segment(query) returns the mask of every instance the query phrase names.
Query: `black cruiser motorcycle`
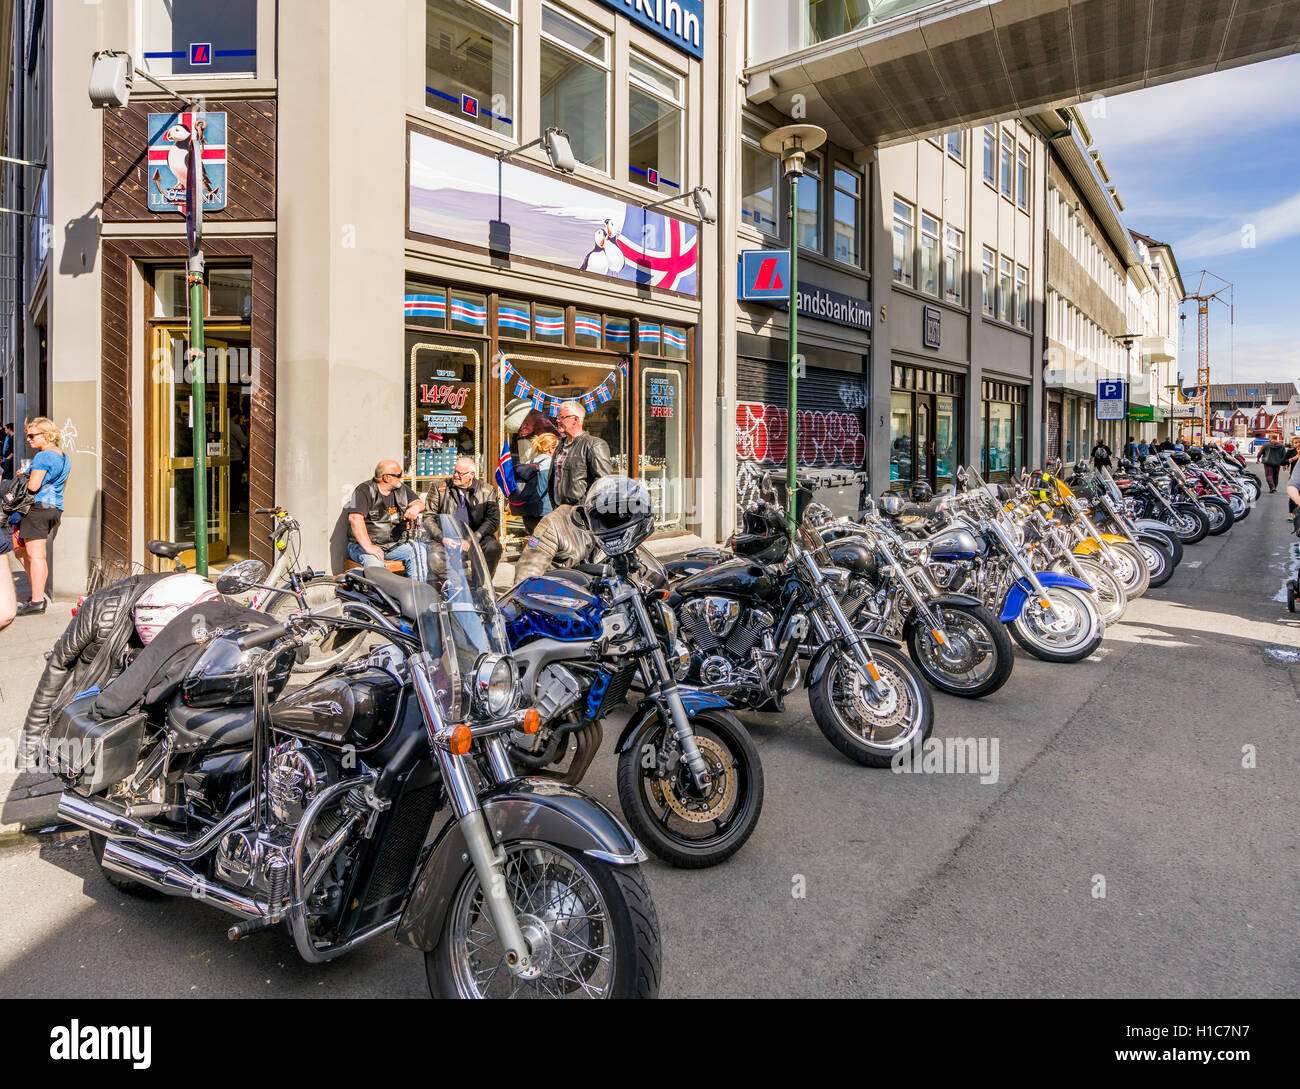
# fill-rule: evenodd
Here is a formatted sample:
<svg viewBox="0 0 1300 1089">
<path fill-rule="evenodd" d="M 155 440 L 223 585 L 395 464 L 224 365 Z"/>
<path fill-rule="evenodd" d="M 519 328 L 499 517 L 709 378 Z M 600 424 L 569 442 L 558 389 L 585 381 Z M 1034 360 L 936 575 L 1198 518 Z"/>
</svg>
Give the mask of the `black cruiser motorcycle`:
<svg viewBox="0 0 1300 1089">
<path fill-rule="evenodd" d="M 67 783 L 58 817 L 90 830 L 96 856 L 109 880 L 126 891 L 155 890 L 202 900 L 241 919 L 227 934 L 233 941 L 274 925 L 288 930 L 304 960 L 325 962 L 385 933 L 424 952 L 429 987 L 435 997 L 652 997 L 657 993 L 661 950 L 655 908 L 638 865 L 647 855 L 612 813 L 571 785 L 517 776 L 506 748 L 509 733 L 538 729 L 539 715 L 518 705 L 518 679 L 483 558 L 474 540 L 445 515 L 431 557 L 435 586 L 374 569 L 349 573 L 329 614 L 302 611 L 260 630 L 206 632 L 204 648 L 172 698 L 120 719 L 100 722 L 93 715 L 94 694 L 74 699 L 57 722 L 51 750 Z M 366 631 L 384 640 L 366 659 L 337 669 L 293 693 L 284 693 L 300 645 L 320 624 Z M 246 592 L 251 582 L 236 574 L 217 583 L 224 594 Z M 373 595 L 384 600 L 393 619 L 367 602 Z"/>
</svg>

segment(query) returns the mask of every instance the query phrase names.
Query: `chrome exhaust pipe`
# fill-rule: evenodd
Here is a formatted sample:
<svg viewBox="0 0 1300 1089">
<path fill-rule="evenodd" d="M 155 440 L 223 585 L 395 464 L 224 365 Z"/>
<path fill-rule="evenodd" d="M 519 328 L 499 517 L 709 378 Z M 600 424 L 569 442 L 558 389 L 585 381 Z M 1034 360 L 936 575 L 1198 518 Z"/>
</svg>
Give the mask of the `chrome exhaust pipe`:
<svg viewBox="0 0 1300 1089">
<path fill-rule="evenodd" d="M 210 851 L 226 832 L 247 821 L 251 806 L 245 802 L 197 837 L 178 836 L 163 832 L 132 817 L 121 807 L 102 799 L 91 799 L 66 790 L 60 797 L 57 812 L 58 819 L 77 825 L 112 840 L 135 843 L 175 859 L 192 860 Z"/>
<path fill-rule="evenodd" d="M 101 865 L 107 871 L 172 896 L 186 896 L 244 918 L 270 918 L 266 904 L 212 882 L 177 860 L 160 858 L 128 843 L 111 840 L 105 846 Z"/>
</svg>

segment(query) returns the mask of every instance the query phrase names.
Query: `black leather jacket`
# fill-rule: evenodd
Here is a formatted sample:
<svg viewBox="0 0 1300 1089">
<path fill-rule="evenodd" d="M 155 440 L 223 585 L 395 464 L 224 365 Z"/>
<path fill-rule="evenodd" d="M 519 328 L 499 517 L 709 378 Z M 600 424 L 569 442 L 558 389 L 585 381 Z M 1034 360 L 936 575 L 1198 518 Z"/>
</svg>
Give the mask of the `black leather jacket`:
<svg viewBox="0 0 1300 1089">
<path fill-rule="evenodd" d="M 590 487 L 599 479 L 612 473 L 612 464 L 608 445 L 604 440 L 588 432 L 582 432 L 567 445 L 558 448 L 552 458 L 550 491 L 553 507 L 564 505 L 581 505 Z"/>
<path fill-rule="evenodd" d="M 500 515 L 495 488 L 476 479 L 465 494 L 470 527 L 480 543 L 497 534 Z M 426 512 L 426 526 L 436 539 L 441 536 L 434 515 L 440 514 L 455 515 L 458 508 L 458 489 L 447 483 L 430 489 L 425 498 Z"/>
<path fill-rule="evenodd" d="M 20 747 L 30 766 L 38 756 L 41 745 L 59 711 L 79 693 L 96 685 L 102 688 L 124 669 L 127 646 L 139 646 L 134 627 L 133 609 L 140 596 L 164 574 L 152 573 L 125 578 L 87 597 L 66 629 L 46 655 L 46 665 L 31 702 L 24 725 Z"/>
</svg>

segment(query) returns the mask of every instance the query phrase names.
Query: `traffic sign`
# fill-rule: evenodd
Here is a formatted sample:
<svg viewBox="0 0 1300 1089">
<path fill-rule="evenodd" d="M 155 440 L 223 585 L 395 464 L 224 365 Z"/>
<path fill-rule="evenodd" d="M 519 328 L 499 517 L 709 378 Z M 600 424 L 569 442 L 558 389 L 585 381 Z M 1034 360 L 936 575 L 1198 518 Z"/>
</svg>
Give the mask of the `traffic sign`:
<svg viewBox="0 0 1300 1089">
<path fill-rule="evenodd" d="M 1111 421 L 1124 420 L 1126 416 L 1126 382 L 1118 380 L 1102 380 L 1097 381 L 1096 416 L 1097 421 Z"/>
</svg>

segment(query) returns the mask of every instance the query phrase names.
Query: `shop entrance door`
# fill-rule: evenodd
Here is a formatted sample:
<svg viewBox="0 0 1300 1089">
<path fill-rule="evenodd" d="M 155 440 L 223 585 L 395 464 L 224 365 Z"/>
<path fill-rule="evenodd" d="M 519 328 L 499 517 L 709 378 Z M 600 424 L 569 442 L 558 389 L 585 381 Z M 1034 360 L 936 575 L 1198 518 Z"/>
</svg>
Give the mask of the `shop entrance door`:
<svg viewBox="0 0 1300 1089">
<path fill-rule="evenodd" d="M 235 329 L 230 340 L 205 336 L 205 418 L 197 434 L 192 425 L 193 398 L 189 372 L 186 366 L 188 343 L 185 326 L 155 325 L 150 331 L 151 363 L 147 385 L 152 480 L 146 517 L 148 538 L 194 540 L 196 525 L 194 494 L 194 442 L 205 442 L 209 562 L 217 563 L 247 555 L 247 484 L 242 475 L 248 447 L 246 415 L 247 385 L 240 381 L 241 369 L 232 353 L 232 339 L 247 342 L 247 333 Z M 147 555 L 145 561 L 155 569 L 168 571 L 171 566 Z M 192 549 L 180 557 L 187 567 L 192 567 L 196 556 Z"/>
</svg>

